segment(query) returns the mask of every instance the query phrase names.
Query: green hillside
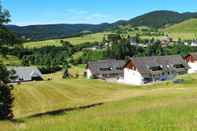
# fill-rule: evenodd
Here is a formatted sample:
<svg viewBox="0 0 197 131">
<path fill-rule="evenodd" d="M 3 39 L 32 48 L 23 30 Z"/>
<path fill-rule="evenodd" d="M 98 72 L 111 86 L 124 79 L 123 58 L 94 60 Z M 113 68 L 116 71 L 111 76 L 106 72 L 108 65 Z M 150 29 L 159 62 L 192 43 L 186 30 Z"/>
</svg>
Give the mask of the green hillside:
<svg viewBox="0 0 197 131">
<path fill-rule="evenodd" d="M 185 82 L 182 84 L 174 84 L 170 82 L 166 82 L 161 84 L 142 86 L 137 87 L 117 84 L 107 83 L 102 81 L 77 79 L 73 80 L 60 80 L 24 83 L 15 87 L 14 92 L 16 99 L 14 106 L 14 112 L 17 118 L 17 122 L 0 121 L 0 130 L 9 131 L 13 131 L 17 130 L 24 131 L 58 131 L 62 130 L 77 131 L 84 131 L 125 130 L 135 130 L 139 131 L 143 130 L 164 130 L 173 131 L 192 130 L 197 128 L 197 123 L 196 119 L 197 111 L 196 112 L 197 104 L 197 95 L 196 97 L 197 90 L 196 86 L 197 82 L 197 75 L 189 75 L 184 76 Z M 42 114 L 36 116 L 37 113 L 42 113 L 72 107 L 81 107 L 63 112 L 64 110 L 57 112 Z M 26 116 L 31 116 L 33 117 L 20 118 Z M 86 105 L 93 105 L 91 106 L 84 106 Z"/>
<path fill-rule="evenodd" d="M 180 39 L 178 38 L 185 39 L 193 39 L 197 37 L 197 19 L 192 19 L 185 21 L 178 24 L 176 24 L 167 28 L 162 30 L 162 31 L 166 32 L 172 37 L 175 39 Z"/>
<path fill-rule="evenodd" d="M 197 35 L 197 19 L 191 19 L 186 21 L 185 21 L 178 24 L 176 24 L 165 29 L 166 32 L 170 32 L 170 33 L 174 32 L 177 33 L 175 32 L 182 33 L 196 33 Z"/>
<path fill-rule="evenodd" d="M 99 42 L 103 40 L 104 35 L 109 34 L 109 32 L 104 32 L 100 33 L 97 33 L 83 36 L 79 37 L 76 37 L 61 39 L 48 40 L 42 41 L 30 42 L 24 43 L 24 46 L 27 48 L 39 48 L 45 46 L 61 46 L 62 44 L 61 45 L 60 40 L 68 41 L 72 43 L 74 45 L 80 44 L 86 42 Z"/>
</svg>

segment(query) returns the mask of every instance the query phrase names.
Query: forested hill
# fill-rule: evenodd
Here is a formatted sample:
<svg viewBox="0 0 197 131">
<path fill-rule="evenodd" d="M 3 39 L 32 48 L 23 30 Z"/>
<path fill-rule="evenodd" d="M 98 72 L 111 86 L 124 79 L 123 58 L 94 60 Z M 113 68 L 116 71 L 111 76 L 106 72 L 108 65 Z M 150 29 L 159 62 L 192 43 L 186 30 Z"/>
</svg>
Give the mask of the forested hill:
<svg viewBox="0 0 197 131">
<path fill-rule="evenodd" d="M 103 24 L 94 25 L 92 24 L 60 24 L 42 25 L 37 25 L 23 26 L 7 25 L 7 28 L 15 32 L 20 36 L 25 36 L 26 39 L 35 40 L 39 40 L 52 39 L 68 37 L 80 35 L 83 31 L 85 33 L 92 32 L 90 33 L 100 32 L 105 30 L 109 28 L 113 25 L 105 23 Z"/>
<path fill-rule="evenodd" d="M 192 18 L 197 18 L 197 13 L 189 13 L 191 12 L 184 13 L 180 13 L 172 11 L 153 11 L 155 12 L 151 12 L 134 18 L 128 21 L 125 22 L 135 26 L 146 26 L 155 28 L 159 28 L 164 27 L 170 25 L 176 24 Z"/>
<path fill-rule="evenodd" d="M 89 24 L 63 24 L 43 25 L 37 25 L 25 26 L 21 27 L 12 25 L 7 26 L 7 27 L 21 36 L 25 36 L 25 37 L 30 39 L 31 40 L 39 40 L 52 39 L 65 37 L 69 37 L 78 35 L 82 32 L 92 32 L 92 33 L 104 31 L 104 30 L 123 24 L 129 24 L 135 26 L 146 26 L 154 28 L 159 28 L 168 26 L 176 24 L 192 18 L 197 18 L 197 13 L 189 13 L 191 12 L 184 13 L 180 13 L 172 11 L 154 11 L 134 18 L 130 20 L 121 20 L 111 24 L 106 23 L 102 24 L 95 25 Z"/>
</svg>

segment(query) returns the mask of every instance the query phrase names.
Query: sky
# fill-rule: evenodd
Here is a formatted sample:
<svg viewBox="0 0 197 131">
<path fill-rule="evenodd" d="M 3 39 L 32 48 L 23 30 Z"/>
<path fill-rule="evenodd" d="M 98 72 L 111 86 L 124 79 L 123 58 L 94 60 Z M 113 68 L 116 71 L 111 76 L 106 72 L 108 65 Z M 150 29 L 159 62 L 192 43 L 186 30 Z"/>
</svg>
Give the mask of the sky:
<svg viewBox="0 0 197 131">
<path fill-rule="evenodd" d="M 2 4 L 4 8 L 8 9 L 10 11 L 11 17 L 12 22 L 10 24 L 20 25 L 22 26 L 26 25 L 43 24 L 49 24 L 66 23 L 71 24 L 82 23 L 97 24 L 106 22 L 110 23 L 114 22 L 118 20 L 127 20 L 151 11 L 158 10 L 171 10 L 181 12 L 197 12 L 197 0 L 2 0 Z"/>
</svg>

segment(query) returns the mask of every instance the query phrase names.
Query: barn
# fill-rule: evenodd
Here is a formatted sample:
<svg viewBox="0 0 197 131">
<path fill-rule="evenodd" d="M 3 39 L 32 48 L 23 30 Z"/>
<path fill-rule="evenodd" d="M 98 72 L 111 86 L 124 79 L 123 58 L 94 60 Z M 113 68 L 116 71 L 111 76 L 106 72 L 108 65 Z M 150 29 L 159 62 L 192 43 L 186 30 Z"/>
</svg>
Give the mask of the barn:
<svg viewBox="0 0 197 131">
<path fill-rule="evenodd" d="M 43 80 L 42 74 L 39 70 L 38 68 L 34 67 L 8 67 L 8 71 L 9 70 L 14 72 L 11 77 L 12 78 L 11 81 L 13 83 L 17 82 L 21 82 L 34 81 Z"/>
<path fill-rule="evenodd" d="M 142 57 L 136 57 L 130 58 L 124 67 L 124 76 L 123 80 L 119 80 L 120 82 L 128 84 L 139 85 L 152 82 L 168 80 L 172 79 L 177 75 L 186 74 L 188 69 L 188 65 L 187 64 L 181 56 L 177 55 L 172 55 L 174 56 L 162 56 Z"/>
<path fill-rule="evenodd" d="M 188 63 L 189 67 L 188 73 L 197 73 L 197 53 L 192 53 L 188 54 L 188 55 L 184 57 L 185 61 Z"/>
</svg>

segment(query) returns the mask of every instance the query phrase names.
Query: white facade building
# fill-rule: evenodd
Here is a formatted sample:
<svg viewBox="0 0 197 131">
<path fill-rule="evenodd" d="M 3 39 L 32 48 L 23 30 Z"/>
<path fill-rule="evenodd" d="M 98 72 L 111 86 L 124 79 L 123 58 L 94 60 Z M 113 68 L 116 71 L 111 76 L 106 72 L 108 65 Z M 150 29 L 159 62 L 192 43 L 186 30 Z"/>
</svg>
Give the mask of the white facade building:
<svg viewBox="0 0 197 131">
<path fill-rule="evenodd" d="M 135 85 L 140 85 L 152 82 L 169 80 L 174 78 L 177 75 L 186 74 L 188 69 L 188 65 L 187 64 L 182 57 L 177 55 L 172 55 L 174 56 L 160 56 L 148 57 L 144 57 L 130 58 L 130 59 L 124 67 L 124 75 L 123 79 L 119 80 L 120 83 Z"/>
<path fill-rule="evenodd" d="M 184 58 L 185 60 L 188 64 L 189 68 L 188 72 L 189 74 L 193 73 L 197 73 L 197 53 L 192 53 L 190 54 L 189 54 Z"/>
</svg>

